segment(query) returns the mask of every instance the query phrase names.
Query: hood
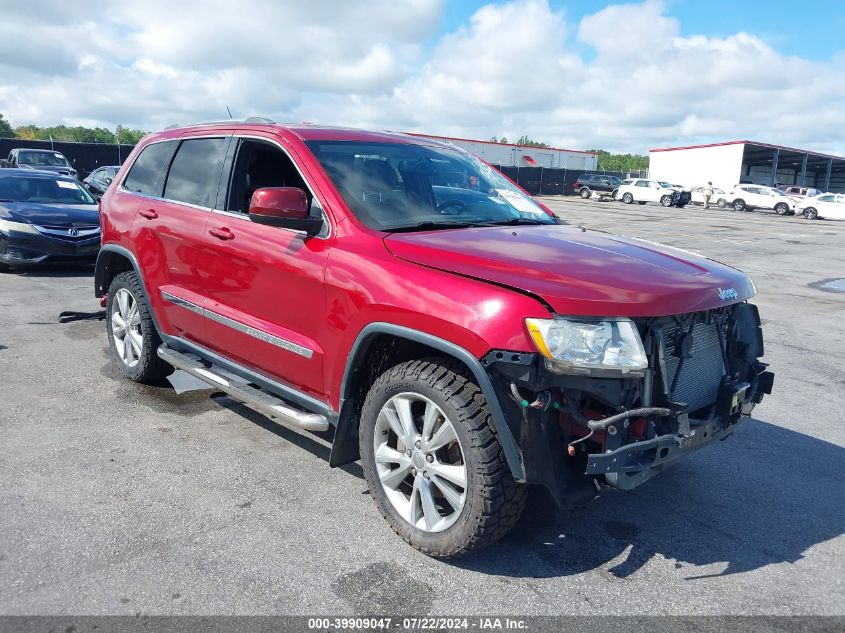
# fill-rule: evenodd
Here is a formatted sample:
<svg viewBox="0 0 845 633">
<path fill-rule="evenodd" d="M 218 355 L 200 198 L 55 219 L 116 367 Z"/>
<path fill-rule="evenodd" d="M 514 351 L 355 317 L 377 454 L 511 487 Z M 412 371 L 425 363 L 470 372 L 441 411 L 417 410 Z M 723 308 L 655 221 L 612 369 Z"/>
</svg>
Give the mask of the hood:
<svg viewBox="0 0 845 633">
<path fill-rule="evenodd" d="M 568 226 L 543 226 L 491 227 L 391 234 L 384 240 L 387 248 L 400 258 L 426 266 L 506 286 L 536 295 L 552 307 L 557 314 L 588 316 L 664 316 L 715 308 L 751 298 L 756 292 L 750 279 L 741 271 L 691 253 L 640 240 Z"/>
<path fill-rule="evenodd" d="M 83 204 L 74 205 L 62 204 L 45 204 L 22 202 L 6 202 L 0 204 L 0 217 L 7 215 L 10 220 L 18 222 L 24 222 L 42 226 L 70 227 L 75 226 L 94 226 L 99 224 L 99 210 L 96 204 L 87 205 Z"/>
</svg>

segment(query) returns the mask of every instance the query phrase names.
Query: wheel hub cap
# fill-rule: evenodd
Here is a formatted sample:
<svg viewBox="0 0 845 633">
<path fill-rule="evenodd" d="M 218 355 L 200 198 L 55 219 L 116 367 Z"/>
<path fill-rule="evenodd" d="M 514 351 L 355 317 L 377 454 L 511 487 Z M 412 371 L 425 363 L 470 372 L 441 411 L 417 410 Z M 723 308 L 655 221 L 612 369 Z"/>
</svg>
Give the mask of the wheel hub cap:
<svg viewBox="0 0 845 633">
<path fill-rule="evenodd" d="M 112 301 L 111 316 L 111 329 L 116 351 L 123 363 L 129 367 L 133 367 L 137 365 L 141 356 L 143 347 L 143 336 L 141 330 L 141 318 L 138 304 L 131 292 L 124 288 L 120 288 Z"/>
<path fill-rule="evenodd" d="M 441 532 L 452 526 L 461 514 L 466 502 L 467 471 L 462 448 L 453 424 L 433 401 L 419 394 L 407 392 L 392 397 L 384 405 L 378 415 L 374 430 L 373 445 L 377 473 L 383 490 L 392 507 L 403 520 L 424 532 Z"/>
</svg>

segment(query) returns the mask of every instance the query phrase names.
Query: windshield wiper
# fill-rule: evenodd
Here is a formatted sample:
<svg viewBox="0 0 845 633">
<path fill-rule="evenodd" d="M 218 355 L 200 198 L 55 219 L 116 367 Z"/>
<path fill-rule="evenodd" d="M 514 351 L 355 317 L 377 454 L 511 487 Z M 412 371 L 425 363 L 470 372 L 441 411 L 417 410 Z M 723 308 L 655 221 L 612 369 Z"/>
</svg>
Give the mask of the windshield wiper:
<svg viewBox="0 0 845 633">
<path fill-rule="evenodd" d="M 545 221 L 528 218 L 511 218 L 504 220 L 499 220 L 484 222 L 483 225 L 488 226 L 503 225 L 501 226 L 510 225 L 552 225 L 558 223 L 555 221 Z"/>
<path fill-rule="evenodd" d="M 393 227 L 382 229 L 386 232 L 405 232 L 423 230 L 451 229 L 458 228 L 467 228 L 483 226 L 489 226 L 488 223 L 460 221 L 437 222 L 433 221 L 423 221 L 412 225 Z"/>
</svg>

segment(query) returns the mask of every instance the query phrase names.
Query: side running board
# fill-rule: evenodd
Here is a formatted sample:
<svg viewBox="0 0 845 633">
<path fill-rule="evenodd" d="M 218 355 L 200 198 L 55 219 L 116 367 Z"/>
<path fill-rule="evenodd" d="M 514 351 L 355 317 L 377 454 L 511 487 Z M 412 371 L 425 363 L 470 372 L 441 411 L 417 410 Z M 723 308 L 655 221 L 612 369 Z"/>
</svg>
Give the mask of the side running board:
<svg viewBox="0 0 845 633">
<path fill-rule="evenodd" d="M 283 400 L 253 385 L 247 381 L 229 372 L 219 369 L 214 366 L 207 367 L 198 356 L 179 352 L 163 344 L 157 350 L 158 357 L 174 367 L 180 369 L 241 401 L 254 408 L 263 414 L 287 424 L 309 431 L 326 431 L 329 427 L 328 419 L 323 415 L 305 412 L 294 408 Z"/>
</svg>

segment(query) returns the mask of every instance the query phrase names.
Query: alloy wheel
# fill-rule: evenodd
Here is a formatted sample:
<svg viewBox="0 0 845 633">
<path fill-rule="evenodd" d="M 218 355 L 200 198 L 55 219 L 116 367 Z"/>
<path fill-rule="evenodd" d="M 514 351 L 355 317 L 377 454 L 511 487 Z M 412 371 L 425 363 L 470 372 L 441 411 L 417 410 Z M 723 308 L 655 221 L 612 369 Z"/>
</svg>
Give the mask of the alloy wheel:
<svg viewBox="0 0 845 633">
<path fill-rule="evenodd" d="M 111 318 L 111 328 L 116 350 L 120 358 L 129 367 L 133 367 L 138 364 L 143 348 L 143 335 L 141 331 L 141 317 L 137 300 L 127 288 L 119 288 L 112 301 Z"/>
<path fill-rule="evenodd" d="M 379 413 L 374 428 L 373 446 L 377 473 L 386 496 L 399 516 L 411 525 L 425 532 L 433 533 L 445 531 L 457 521 L 466 503 L 467 489 L 467 470 L 462 448 L 453 424 L 433 401 L 417 393 L 405 392 L 394 396 L 385 403 Z"/>
</svg>

